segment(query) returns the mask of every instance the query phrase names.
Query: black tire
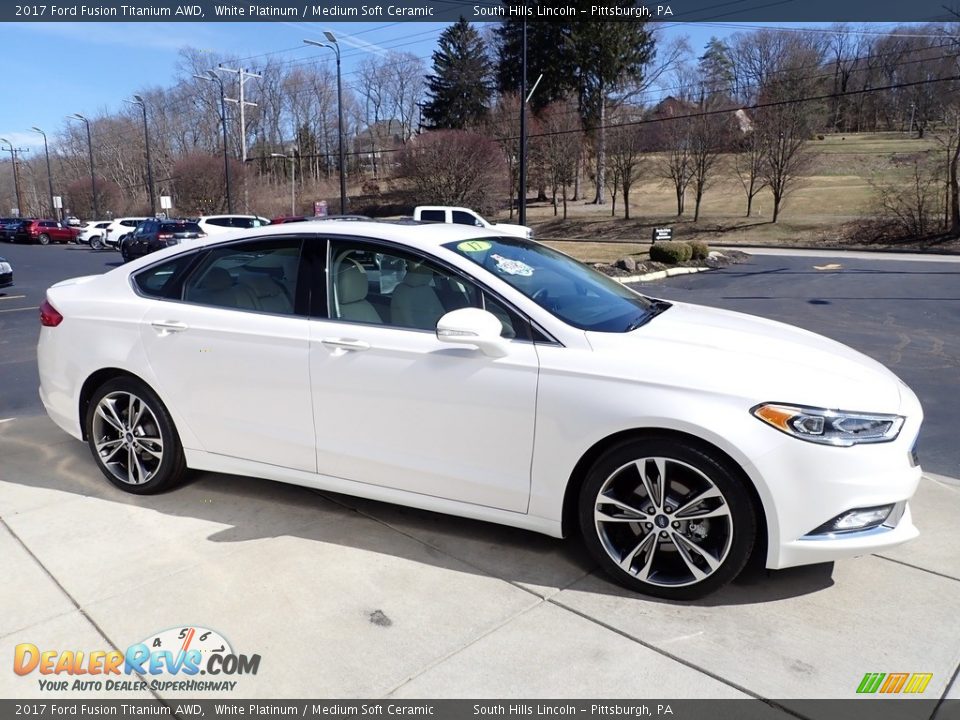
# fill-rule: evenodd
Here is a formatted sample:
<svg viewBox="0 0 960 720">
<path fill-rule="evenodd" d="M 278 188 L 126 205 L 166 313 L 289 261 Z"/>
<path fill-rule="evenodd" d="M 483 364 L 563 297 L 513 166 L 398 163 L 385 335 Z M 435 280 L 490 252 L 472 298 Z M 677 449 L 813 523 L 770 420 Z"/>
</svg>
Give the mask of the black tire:
<svg viewBox="0 0 960 720">
<path fill-rule="evenodd" d="M 99 468 L 111 483 L 124 491 L 140 495 L 155 494 L 176 485 L 186 474 L 185 458 L 176 428 L 165 406 L 152 390 L 140 381 L 126 377 L 109 380 L 94 392 L 86 411 L 85 428 L 89 447 Z M 135 421 L 130 424 L 131 415 Z"/>
<path fill-rule="evenodd" d="M 90 246 L 92 250 L 98 251 L 103 249 L 104 245 L 102 238 L 98 234 L 90 238 Z"/>
<path fill-rule="evenodd" d="M 125 263 L 129 262 L 132 258 L 129 256 L 124 242 L 119 243 L 119 248 L 122 260 Z"/>
<path fill-rule="evenodd" d="M 50 245 L 50 239 L 47 234 L 40 234 L 38 237 L 39 244 L 44 245 Z"/>
<path fill-rule="evenodd" d="M 694 600 L 713 593 L 734 579 L 745 567 L 757 538 L 757 509 L 737 472 L 717 453 L 687 445 L 671 437 L 649 437 L 621 442 L 608 450 L 593 464 L 580 491 L 578 512 L 581 532 L 588 550 L 612 580 L 634 591 L 671 600 Z"/>
</svg>

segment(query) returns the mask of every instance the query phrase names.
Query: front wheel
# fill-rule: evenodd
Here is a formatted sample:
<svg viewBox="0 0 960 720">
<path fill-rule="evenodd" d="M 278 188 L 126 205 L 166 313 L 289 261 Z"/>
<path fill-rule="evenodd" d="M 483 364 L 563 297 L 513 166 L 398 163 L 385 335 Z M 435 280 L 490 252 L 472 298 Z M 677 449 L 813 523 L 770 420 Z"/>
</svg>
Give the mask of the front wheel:
<svg viewBox="0 0 960 720">
<path fill-rule="evenodd" d="M 619 443 L 602 455 L 592 467 L 579 495 L 580 528 L 588 549 L 603 569 L 619 584 L 648 595 L 675 600 L 695 600 L 719 589 L 740 574 L 750 555 L 757 535 L 756 511 L 748 491 L 724 458 L 668 437 L 653 437 Z"/>
<path fill-rule="evenodd" d="M 109 381 L 96 390 L 90 401 L 85 420 L 87 440 L 97 465 L 110 482 L 121 489 L 134 494 L 152 494 L 163 490 L 178 482 L 185 475 L 186 468 L 183 450 L 170 415 L 156 394 L 144 384 L 131 378 L 118 378 Z"/>
<path fill-rule="evenodd" d="M 48 245 L 50 242 L 50 237 L 46 234 L 40 234 L 38 237 L 39 244 L 44 245 Z"/>
</svg>

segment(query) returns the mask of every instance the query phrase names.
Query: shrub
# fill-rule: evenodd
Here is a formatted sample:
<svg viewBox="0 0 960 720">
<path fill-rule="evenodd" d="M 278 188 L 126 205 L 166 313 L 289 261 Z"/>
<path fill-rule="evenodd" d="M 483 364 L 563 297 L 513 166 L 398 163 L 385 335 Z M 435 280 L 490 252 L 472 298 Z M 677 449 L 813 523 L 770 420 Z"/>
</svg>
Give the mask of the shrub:
<svg viewBox="0 0 960 720">
<path fill-rule="evenodd" d="M 692 250 L 691 245 L 686 242 L 663 242 L 653 244 L 650 249 L 650 257 L 652 261 L 672 264 L 676 264 L 688 261 L 692 256 Z"/>
<path fill-rule="evenodd" d="M 483 213 L 495 209 L 496 202 L 506 194 L 507 188 L 504 156 L 496 142 L 478 134 L 461 130 L 434 130 L 411 139 L 400 154 L 400 173 L 411 181 L 412 196 L 416 204 L 467 206 Z"/>
<path fill-rule="evenodd" d="M 710 252 L 708 244 L 706 242 L 698 241 L 687 241 L 691 248 L 691 259 L 696 260 L 703 260 L 707 258 Z"/>
</svg>

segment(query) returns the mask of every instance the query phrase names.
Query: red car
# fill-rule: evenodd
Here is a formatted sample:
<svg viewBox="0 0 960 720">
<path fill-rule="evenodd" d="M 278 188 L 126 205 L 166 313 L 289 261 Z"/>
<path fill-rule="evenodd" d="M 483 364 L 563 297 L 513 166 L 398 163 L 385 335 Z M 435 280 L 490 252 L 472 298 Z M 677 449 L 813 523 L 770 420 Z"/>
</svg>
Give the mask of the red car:
<svg viewBox="0 0 960 720">
<path fill-rule="evenodd" d="M 21 223 L 14 237 L 14 242 L 24 242 L 31 243 L 36 242 L 42 245 L 47 245 L 53 242 L 74 242 L 79 232 L 79 228 L 69 227 L 55 220 L 41 219 L 28 219 Z"/>
</svg>

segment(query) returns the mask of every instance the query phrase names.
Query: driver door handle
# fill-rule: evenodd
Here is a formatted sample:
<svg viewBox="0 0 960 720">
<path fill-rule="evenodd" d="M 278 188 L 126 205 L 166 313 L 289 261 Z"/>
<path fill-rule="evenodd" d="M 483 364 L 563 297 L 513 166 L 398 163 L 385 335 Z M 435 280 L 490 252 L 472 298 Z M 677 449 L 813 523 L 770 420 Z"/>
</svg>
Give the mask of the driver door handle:
<svg viewBox="0 0 960 720">
<path fill-rule="evenodd" d="M 336 349 L 352 351 L 360 351 L 370 349 L 370 344 L 360 340 L 344 338 L 323 338 L 321 341 L 323 345 Z"/>
<path fill-rule="evenodd" d="M 164 336 L 173 333 L 184 331 L 188 329 L 188 325 L 177 321 L 152 321 L 150 325 L 159 332 L 160 336 Z"/>
</svg>

